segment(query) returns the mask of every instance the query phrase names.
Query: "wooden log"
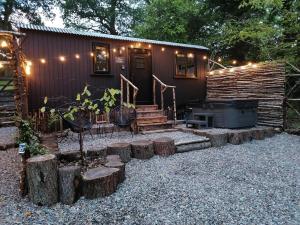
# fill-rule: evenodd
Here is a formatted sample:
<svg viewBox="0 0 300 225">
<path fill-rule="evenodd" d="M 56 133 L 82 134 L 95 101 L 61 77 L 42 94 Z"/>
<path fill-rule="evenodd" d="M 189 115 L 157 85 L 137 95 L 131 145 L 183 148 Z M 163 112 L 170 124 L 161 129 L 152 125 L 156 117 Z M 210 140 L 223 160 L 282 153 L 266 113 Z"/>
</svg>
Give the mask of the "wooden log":
<svg viewBox="0 0 300 225">
<path fill-rule="evenodd" d="M 59 198 L 61 203 L 70 205 L 74 203 L 80 196 L 81 195 L 80 191 L 81 173 L 81 167 L 79 166 L 68 166 L 60 168 L 59 169 Z"/>
<path fill-rule="evenodd" d="M 154 156 L 153 142 L 148 140 L 138 140 L 140 141 L 135 141 L 131 143 L 133 157 L 139 159 L 149 159 Z"/>
<path fill-rule="evenodd" d="M 264 130 L 257 128 L 259 129 L 254 129 L 252 133 L 252 135 L 253 139 L 258 140 L 262 140 L 266 137 L 265 136 Z"/>
<path fill-rule="evenodd" d="M 95 198 L 107 196 L 111 194 L 116 191 L 118 179 L 119 171 L 119 169 L 115 168 L 110 168 L 101 166 L 96 168 L 90 169 L 83 174 L 82 177 L 82 186 L 83 196 L 88 199 L 93 199 Z"/>
<path fill-rule="evenodd" d="M 107 148 L 102 148 L 104 149 L 88 149 L 87 152 L 87 158 L 94 159 L 101 158 L 105 158 L 107 155 Z"/>
<path fill-rule="evenodd" d="M 108 154 L 117 155 L 119 155 L 122 161 L 122 162 L 126 163 L 130 161 L 131 159 L 131 145 L 128 143 L 115 143 L 108 146 L 107 149 Z"/>
<path fill-rule="evenodd" d="M 229 137 L 228 139 L 229 143 L 233 144 L 234 145 L 238 145 L 243 143 L 244 141 L 243 133 L 241 132 L 234 132 L 232 133 L 231 133 L 227 136 Z"/>
<path fill-rule="evenodd" d="M 105 167 L 112 168 L 118 168 L 119 170 L 117 177 L 118 176 L 117 184 L 118 184 L 124 181 L 125 179 L 125 164 L 122 162 L 118 160 L 112 160 L 108 161 L 105 165 Z"/>
<path fill-rule="evenodd" d="M 162 138 L 158 138 L 153 141 L 154 152 L 155 154 L 163 156 L 167 156 L 175 154 L 176 149 L 175 145 L 174 140 L 168 137 L 160 137 Z"/>
<path fill-rule="evenodd" d="M 48 155 L 37 156 L 27 159 L 27 166 L 26 170 L 27 178 L 29 193 L 29 198 L 34 204 L 41 205 L 51 205 L 57 203 L 58 199 L 58 192 L 57 161 L 55 155 L 51 154 L 46 154 Z"/>
</svg>

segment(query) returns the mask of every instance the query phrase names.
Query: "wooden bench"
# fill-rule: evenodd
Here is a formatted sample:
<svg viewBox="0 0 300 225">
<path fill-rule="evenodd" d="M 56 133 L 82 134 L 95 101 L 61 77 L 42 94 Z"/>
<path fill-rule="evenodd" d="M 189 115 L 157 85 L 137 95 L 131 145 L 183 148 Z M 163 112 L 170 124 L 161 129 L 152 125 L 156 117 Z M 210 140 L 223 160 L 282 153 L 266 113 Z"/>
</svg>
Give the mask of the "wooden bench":
<svg viewBox="0 0 300 225">
<path fill-rule="evenodd" d="M 214 114 L 210 113 L 193 113 L 192 115 L 192 119 L 187 119 L 186 122 L 186 127 L 189 127 L 189 125 L 195 126 L 200 129 L 201 128 L 210 128 L 214 126 L 213 120 Z"/>
</svg>

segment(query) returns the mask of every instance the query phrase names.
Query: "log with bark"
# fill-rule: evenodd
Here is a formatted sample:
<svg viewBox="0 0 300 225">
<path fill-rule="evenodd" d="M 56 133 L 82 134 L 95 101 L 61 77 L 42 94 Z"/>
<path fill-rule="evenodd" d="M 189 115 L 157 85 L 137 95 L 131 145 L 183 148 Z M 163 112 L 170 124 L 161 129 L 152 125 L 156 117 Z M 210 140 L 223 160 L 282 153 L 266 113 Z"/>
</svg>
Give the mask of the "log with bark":
<svg viewBox="0 0 300 225">
<path fill-rule="evenodd" d="M 83 196 L 88 199 L 93 199 L 95 198 L 107 196 L 111 194 L 116 191 L 118 181 L 119 169 L 115 168 L 110 168 L 101 166 L 99 167 L 87 170 L 82 176 L 82 188 Z"/>
<path fill-rule="evenodd" d="M 131 159 L 131 145 L 128 143 L 116 143 L 109 145 L 107 148 L 107 153 L 113 155 L 119 155 L 122 161 L 122 162 L 126 163 L 130 161 Z"/>
<path fill-rule="evenodd" d="M 139 159 L 150 159 L 154 154 L 153 142 L 148 140 L 138 140 L 140 141 L 135 141 L 131 143 L 133 157 Z"/>
<path fill-rule="evenodd" d="M 58 199 L 58 190 L 57 161 L 55 155 L 51 154 L 46 154 L 48 155 L 37 156 L 27 159 L 27 166 L 26 170 L 28 186 L 30 200 L 35 204 L 40 205 L 51 205 L 57 203 Z"/>
<path fill-rule="evenodd" d="M 167 156 L 175 154 L 176 149 L 175 144 L 173 139 L 168 137 L 160 137 L 162 138 L 158 138 L 153 141 L 154 151 L 155 154 L 163 156 Z"/>
<path fill-rule="evenodd" d="M 112 168 L 118 168 L 119 170 L 118 175 L 118 179 L 117 184 L 118 184 L 124 181 L 125 179 L 125 165 L 122 161 L 117 159 L 118 158 L 113 158 L 109 160 L 108 161 L 105 165 L 105 167 Z"/>
<path fill-rule="evenodd" d="M 81 167 L 79 166 L 67 166 L 59 168 L 59 198 L 61 203 L 66 204 L 72 204 L 79 198 L 81 194 L 80 190 L 81 178 Z"/>
</svg>

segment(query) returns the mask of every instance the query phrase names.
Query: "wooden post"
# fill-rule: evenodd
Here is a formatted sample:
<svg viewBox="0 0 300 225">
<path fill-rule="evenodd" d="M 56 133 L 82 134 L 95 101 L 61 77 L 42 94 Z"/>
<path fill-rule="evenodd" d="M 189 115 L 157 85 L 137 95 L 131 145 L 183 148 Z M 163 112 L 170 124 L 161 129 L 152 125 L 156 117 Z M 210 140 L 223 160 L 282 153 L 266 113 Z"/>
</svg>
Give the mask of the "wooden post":
<svg viewBox="0 0 300 225">
<path fill-rule="evenodd" d="M 127 104 L 131 103 L 130 102 L 129 89 L 129 84 L 128 82 L 126 87 L 127 91 Z"/>
<path fill-rule="evenodd" d="M 153 104 L 156 105 L 156 81 L 157 80 L 153 79 Z"/>
<path fill-rule="evenodd" d="M 162 86 L 160 87 L 161 91 L 161 110 L 164 110 L 164 104 L 163 91 L 163 87 Z"/>
<path fill-rule="evenodd" d="M 120 102 L 122 106 L 123 104 L 123 90 L 124 92 L 123 87 L 123 81 L 122 76 L 120 81 L 121 83 L 120 82 L 121 88 L 121 92 L 120 96 L 121 102 Z"/>
<path fill-rule="evenodd" d="M 174 124 L 176 125 L 177 116 L 176 107 L 176 99 L 175 88 L 172 89 L 173 93 L 173 104 L 174 110 L 173 108 L 174 118 Z"/>
</svg>

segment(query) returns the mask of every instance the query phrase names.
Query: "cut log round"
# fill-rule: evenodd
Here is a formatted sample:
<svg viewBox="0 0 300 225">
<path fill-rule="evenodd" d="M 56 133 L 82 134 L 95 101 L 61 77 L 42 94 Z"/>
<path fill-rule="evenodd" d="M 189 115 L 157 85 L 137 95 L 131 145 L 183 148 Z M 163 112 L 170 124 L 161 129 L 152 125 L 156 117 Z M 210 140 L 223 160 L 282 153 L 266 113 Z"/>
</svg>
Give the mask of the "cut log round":
<svg viewBox="0 0 300 225">
<path fill-rule="evenodd" d="M 101 149 L 91 149 L 87 150 L 87 157 L 91 159 L 103 158 L 107 156 L 107 149 L 105 148 Z"/>
<path fill-rule="evenodd" d="M 167 156 L 175 154 L 176 149 L 175 144 L 173 139 L 168 137 L 163 137 L 156 139 L 153 141 L 154 151 L 155 154 L 163 156 Z"/>
<path fill-rule="evenodd" d="M 80 192 L 81 172 L 81 167 L 79 166 L 68 166 L 60 168 L 59 169 L 59 197 L 60 201 L 64 204 L 72 204 L 79 198 L 81 194 Z"/>
<path fill-rule="evenodd" d="M 117 168 L 110 168 L 101 166 L 96 168 L 90 169 L 83 174 L 82 179 L 83 196 L 88 199 L 93 199 L 95 198 L 107 196 L 111 194 L 116 191 L 117 186 L 118 182 L 119 169 Z"/>
<path fill-rule="evenodd" d="M 124 181 L 125 179 L 125 164 L 122 162 L 118 160 L 110 160 L 112 161 L 108 161 L 105 165 L 105 167 L 112 168 L 117 168 L 119 169 L 118 176 L 118 180 L 117 182 L 118 184 Z"/>
<path fill-rule="evenodd" d="M 51 154 L 46 154 L 48 155 L 37 156 L 27 159 L 27 166 L 26 170 L 30 200 L 35 204 L 40 205 L 51 205 L 57 203 L 58 199 L 58 192 L 57 161 L 55 155 Z"/>
<path fill-rule="evenodd" d="M 107 147 L 107 151 L 110 156 L 110 154 L 115 155 L 119 155 L 122 161 L 123 162 L 127 163 L 128 162 L 131 160 L 131 145 L 128 143 L 115 143 Z"/>
<path fill-rule="evenodd" d="M 108 160 L 106 161 L 120 161 L 121 163 L 121 159 L 119 155 L 107 155 L 106 159 Z"/>
<path fill-rule="evenodd" d="M 141 140 L 139 141 L 135 141 L 131 143 L 132 150 L 133 156 L 134 158 L 141 159 L 148 159 L 154 156 L 153 142 L 151 141 L 145 140 Z"/>
</svg>

